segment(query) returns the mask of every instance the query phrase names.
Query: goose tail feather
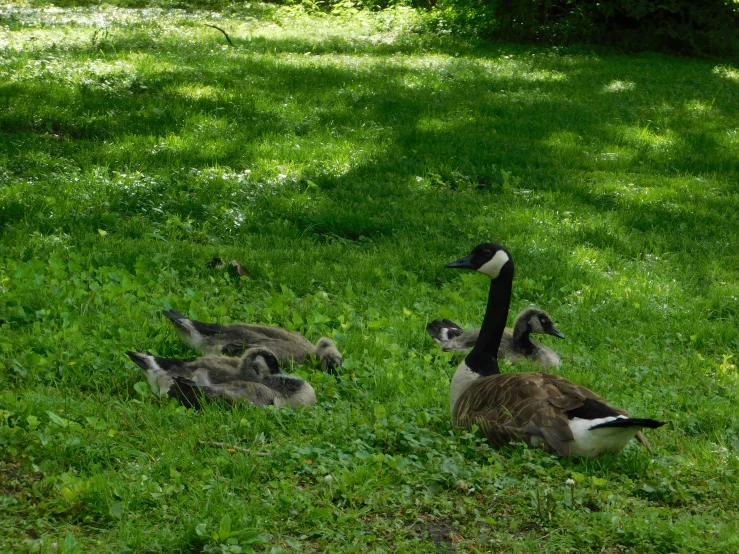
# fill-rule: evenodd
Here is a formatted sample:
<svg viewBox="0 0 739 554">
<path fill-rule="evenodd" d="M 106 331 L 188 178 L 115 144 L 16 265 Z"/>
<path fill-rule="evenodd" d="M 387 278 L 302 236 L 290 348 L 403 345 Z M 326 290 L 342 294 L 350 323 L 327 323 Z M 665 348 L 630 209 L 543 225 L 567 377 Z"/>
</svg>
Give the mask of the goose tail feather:
<svg viewBox="0 0 739 554">
<path fill-rule="evenodd" d="M 146 351 L 146 353 L 127 351 L 126 353 L 132 361 L 144 370 L 148 371 L 151 369 L 149 365 L 149 359 L 148 357 L 152 355 Z"/>
<path fill-rule="evenodd" d="M 162 314 L 169 319 L 176 325 L 186 329 L 185 322 L 189 320 L 183 315 L 175 310 L 162 310 Z"/>
<path fill-rule="evenodd" d="M 590 427 L 590 430 L 605 428 L 624 428 L 628 427 L 651 428 L 653 429 L 658 428 L 666 424 L 666 422 L 661 422 L 653 419 L 645 418 L 618 418 L 611 421 L 606 422 Z"/>
<path fill-rule="evenodd" d="M 463 330 L 458 324 L 446 319 L 442 319 L 440 320 L 434 320 L 427 325 L 426 329 L 429 334 L 437 343 L 442 344 L 462 334 Z"/>
</svg>

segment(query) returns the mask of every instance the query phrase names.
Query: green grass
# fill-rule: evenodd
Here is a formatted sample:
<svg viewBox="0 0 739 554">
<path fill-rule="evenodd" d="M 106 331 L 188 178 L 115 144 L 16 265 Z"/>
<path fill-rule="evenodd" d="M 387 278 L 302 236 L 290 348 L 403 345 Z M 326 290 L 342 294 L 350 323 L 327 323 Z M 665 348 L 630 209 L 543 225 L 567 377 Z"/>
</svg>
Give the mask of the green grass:
<svg viewBox="0 0 739 554">
<path fill-rule="evenodd" d="M 224 13 L 125 10 L 111 7 L 0 7 L 0 552 L 430 552 L 735 552 L 739 546 L 739 434 L 737 372 L 739 305 L 739 68 L 725 63 L 645 55 L 597 55 L 587 51 L 468 44 L 428 31 L 427 20 L 407 9 L 355 14 L 348 7 L 329 15 L 257 5 Z M 448 414 L 449 359 L 425 334 L 426 322 L 443 315 L 471 328 L 481 321 L 488 286 L 484 277 L 444 270 L 443 265 L 488 239 L 508 245 L 517 263 L 512 310 L 534 304 L 548 311 L 568 339 L 548 341 L 565 361 L 560 372 L 637 414 L 671 422 L 648 434 L 655 456 L 632 444 L 622 456 L 591 461 L 565 460 L 515 446 L 500 452 L 452 431 Z M 335 339 L 347 362 L 337 379 L 308 366 L 297 370 L 317 389 L 318 406 L 297 413 L 240 407 L 192 412 L 148 396 L 140 373 L 123 352 L 142 348 L 166 356 L 192 356 L 158 311 L 169 306 L 204 320 L 264 322 Z M 207 265 L 211 258 L 238 259 L 255 277 L 240 280 Z M 198 440 L 212 440 L 252 449 L 247 455 L 198 446 Z M 221 25 L 236 44 L 229 48 L 222 34 L 202 23 Z"/>
</svg>

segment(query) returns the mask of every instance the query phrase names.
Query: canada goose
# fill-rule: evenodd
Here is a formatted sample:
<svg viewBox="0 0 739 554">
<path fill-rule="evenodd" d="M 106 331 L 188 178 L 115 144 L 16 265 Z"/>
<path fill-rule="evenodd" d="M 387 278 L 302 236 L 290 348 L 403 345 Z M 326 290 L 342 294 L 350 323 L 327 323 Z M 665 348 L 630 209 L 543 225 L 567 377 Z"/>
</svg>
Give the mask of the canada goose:
<svg viewBox="0 0 739 554">
<path fill-rule="evenodd" d="M 513 329 L 505 328 L 497 355 L 498 359 L 505 359 L 515 364 L 523 358 L 527 358 L 537 363 L 543 368 L 559 366 L 562 362 L 555 351 L 539 342 L 530 338 L 530 333 L 547 334 L 564 339 L 565 335 L 558 330 L 547 313 L 537 308 L 527 308 L 517 316 Z M 435 341 L 439 344 L 443 351 L 465 351 L 473 347 L 479 335 L 479 329 L 465 331 L 455 323 L 446 319 L 432 321 L 427 326 L 427 331 Z"/>
<path fill-rule="evenodd" d="M 494 448 L 501 447 L 513 441 L 523 441 L 530 447 L 540 447 L 563 456 L 594 457 L 606 452 L 620 452 L 634 436 L 651 452 L 651 446 L 639 431 L 643 428 L 656 428 L 665 424 L 657 420 L 631 418 L 626 411 L 612 406 L 592 391 L 557 375 L 537 372 L 501 375 L 496 357 L 504 331 L 510 303 L 514 270 L 512 255 L 502 245 L 484 242 L 475 248 L 470 255 L 450 263 L 445 267 L 472 269 L 490 276 L 491 283 L 486 311 L 478 338 L 473 348 L 455 372 L 450 387 L 451 416 L 454 427 L 470 430 L 474 424 Z"/>
<path fill-rule="evenodd" d="M 221 398 L 228 402 L 247 401 L 257 406 L 273 405 L 280 407 L 287 405 L 294 407 L 301 405 L 309 406 L 315 404 L 315 392 L 309 383 L 294 375 L 285 374 L 280 368 L 276 356 L 269 349 L 259 347 L 248 349 L 241 358 L 209 357 L 190 359 L 171 359 L 157 357 L 149 353 L 127 352 L 128 356 L 145 371 L 150 385 L 155 394 L 179 398 L 186 406 L 197 406 L 195 391 L 196 387 L 208 399 Z"/>
<path fill-rule="evenodd" d="M 206 356 L 229 355 L 240 355 L 248 348 L 262 346 L 270 349 L 276 356 L 281 367 L 288 368 L 291 362 L 304 363 L 314 354 L 320 360 L 323 371 L 333 373 L 343 362 L 342 356 L 332 341 L 324 336 L 314 345 L 299 333 L 277 327 L 248 324 L 228 324 L 224 325 L 201 322 L 189 319 L 173 309 L 161 312 L 174 323 L 177 334 L 185 342 Z"/>
</svg>

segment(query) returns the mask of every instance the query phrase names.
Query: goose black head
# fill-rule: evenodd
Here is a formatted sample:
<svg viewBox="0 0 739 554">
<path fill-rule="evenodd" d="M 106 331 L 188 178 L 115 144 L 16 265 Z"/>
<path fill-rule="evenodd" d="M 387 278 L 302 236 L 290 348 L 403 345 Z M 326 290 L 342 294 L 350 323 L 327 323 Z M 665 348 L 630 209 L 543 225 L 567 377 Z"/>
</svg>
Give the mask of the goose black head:
<svg viewBox="0 0 739 554">
<path fill-rule="evenodd" d="M 535 308 L 529 308 L 522 314 L 527 326 L 529 332 L 541 334 L 548 334 L 562 339 L 566 338 L 564 334 L 556 328 L 548 314 L 542 310 Z"/>
<path fill-rule="evenodd" d="M 484 243 L 479 245 L 467 256 L 453 262 L 448 263 L 445 267 L 450 268 L 471 269 L 482 273 L 488 276 L 492 279 L 496 279 L 500 274 L 504 267 L 508 266 L 512 267 L 513 263 L 512 257 L 505 247 L 494 243 Z"/>
<path fill-rule="evenodd" d="M 251 380 L 269 375 L 282 374 L 277 358 L 271 350 L 263 347 L 257 347 L 246 350 L 242 357 L 240 369 L 244 380 Z"/>
</svg>

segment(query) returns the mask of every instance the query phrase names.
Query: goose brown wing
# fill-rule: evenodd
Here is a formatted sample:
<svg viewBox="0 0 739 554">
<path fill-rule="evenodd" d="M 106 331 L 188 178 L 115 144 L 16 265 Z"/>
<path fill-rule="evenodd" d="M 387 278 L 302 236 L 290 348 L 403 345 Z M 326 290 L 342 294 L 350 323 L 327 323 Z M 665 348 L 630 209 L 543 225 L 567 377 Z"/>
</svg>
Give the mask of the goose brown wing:
<svg viewBox="0 0 739 554">
<path fill-rule="evenodd" d="M 631 415 L 624 409 L 613 406 L 605 399 L 585 386 L 577 384 L 557 375 L 551 374 L 545 374 L 553 381 L 555 380 L 568 390 L 572 390 L 582 395 L 583 397 L 592 399 L 604 404 L 620 415 L 631 417 Z"/>
<path fill-rule="evenodd" d="M 307 356 L 315 352 L 315 346 L 301 335 L 295 332 L 273 327 L 248 325 L 232 326 L 218 339 L 221 353 L 234 356 L 240 355 L 249 348 L 261 346 L 270 349 L 278 359 L 280 366 L 284 368 L 289 367 L 291 362 L 302 363 Z"/>
<path fill-rule="evenodd" d="M 609 407 L 617 413 L 630 418 L 630 413 L 624 409 L 613 406 L 605 399 L 586 387 L 572 382 L 564 378 L 554 374 L 543 374 L 548 376 L 550 381 L 559 383 L 563 390 L 571 391 L 568 394 L 580 394 L 587 398 L 599 401 Z M 635 436 L 636 440 L 642 444 L 651 455 L 653 452 L 651 445 L 645 436 L 639 431 Z"/>
<path fill-rule="evenodd" d="M 238 381 L 223 387 L 222 393 L 225 398 L 233 402 L 242 401 L 247 401 L 255 406 L 262 407 L 273 404 L 275 399 L 284 396 L 279 393 L 262 384 L 258 383 L 242 381 Z"/>
<path fill-rule="evenodd" d="M 225 401 L 229 404 L 240 402 L 248 402 L 255 406 L 260 407 L 271 405 L 278 398 L 283 398 L 281 394 L 260 383 L 238 380 L 227 384 L 204 386 L 199 387 L 209 400 L 216 400 L 221 399 Z"/>
<path fill-rule="evenodd" d="M 201 399 L 205 398 L 208 402 L 223 402 L 228 405 L 240 402 L 248 402 L 257 407 L 263 407 L 278 403 L 285 404 L 285 396 L 259 383 L 244 381 L 234 381 L 228 384 L 214 385 L 200 385 L 186 378 L 175 376 L 174 381 L 168 392 L 168 396 L 179 399 L 184 406 L 200 409 L 202 405 Z"/>
<path fill-rule="evenodd" d="M 454 406 L 453 421 L 457 427 L 469 429 L 475 424 L 494 447 L 499 447 L 515 440 L 523 440 L 533 446 L 533 436 L 543 439 L 548 448 L 565 457 L 569 456 L 569 444 L 574 438 L 570 429 L 567 411 L 582 406 L 586 397 L 580 390 L 578 385 L 556 375 L 537 373 L 514 373 L 483 378 L 469 387 Z"/>
</svg>

